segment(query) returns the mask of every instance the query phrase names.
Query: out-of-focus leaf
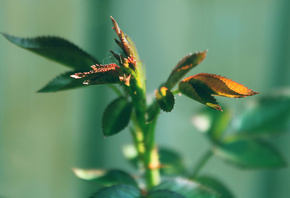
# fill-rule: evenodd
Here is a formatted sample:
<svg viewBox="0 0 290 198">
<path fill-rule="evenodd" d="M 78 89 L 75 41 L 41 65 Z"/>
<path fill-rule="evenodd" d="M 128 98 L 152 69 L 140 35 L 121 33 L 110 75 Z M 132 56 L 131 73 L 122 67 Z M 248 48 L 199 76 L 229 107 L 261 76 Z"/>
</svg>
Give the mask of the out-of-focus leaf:
<svg viewBox="0 0 290 198">
<path fill-rule="evenodd" d="M 165 85 L 170 91 L 183 77 L 185 75 L 193 68 L 203 61 L 205 59 L 207 50 L 203 52 L 199 52 L 185 56 L 176 66 L 171 73 Z"/>
<path fill-rule="evenodd" d="M 37 92 L 43 92 L 41 93 L 48 92 L 52 92 L 61 91 L 69 89 L 71 89 L 79 87 L 84 86 L 83 82 L 72 78 L 70 77 L 74 72 L 67 72 L 60 75 L 55 78 L 42 88 Z"/>
<path fill-rule="evenodd" d="M 218 194 L 220 198 L 234 198 L 234 195 L 230 192 L 228 188 L 218 180 L 212 177 L 204 176 L 200 177 L 199 177 L 196 179 L 195 180 L 199 183 L 209 188 L 214 190 Z"/>
<path fill-rule="evenodd" d="M 179 194 L 178 193 L 167 190 L 159 190 L 157 191 L 156 191 L 149 193 L 150 194 L 145 197 L 147 198 L 186 198 L 186 197 Z"/>
<path fill-rule="evenodd" d="M 170 90 L 165 87 L 161 87 L 161 88 L 155 91 L 155 96 L 158 104 L 161 109 L 166 112 L 170 112 L 173 109 L 175 101 L 174 96 Z"/>
<path fill-rule="evenodd" d="M 134 179 L 127 173 L 123 171 L 119 170 L 111 170 L 91 169 L 79 169 L 75 168 L 73 170 L 76 176 L 82 179 L 89 181 L 105 186 L 109 186 L 119 184 L 125 184 L 133 186 L 137 188 L 138 188 L 138 185 Z"/>
<path fill-rule="evenodd" d="M 239 135 L 248 137 L 270 135 L 274 135 L 283 132 L 286 128 L 290 126 L 289 124 L 290 118 L 290 90 L 282 90 L 284 91 L 277 92 L 270 95 L 266 95 L 256 100 L 238 116 L 234 125 L 235 135 Z"/>
<path fill-rule="evenodd" d="M 92 85 L 101 84 L 107 84 L 120 83 L 120 77 L 123 77 L 124 74 L 119 66 L 115 64 L 109 64 L 107 65 L 94 65 L 90 67 L 94 70 L 92 70 L 88 72 L 82 72 L 71 75 L 71 77 L 77 79 L 81 79 L 83 82 L 83 84 L 88 84 Z"/>
<path fill-rule="evenodd" d="M 91 65 L 99 63 L 95 58 L 88 54 L 72 43 L 62 38 L 50 36 L 48 37 L 22 38 L 13 36 L 3 33 L 1 34 L 11 42 L 20 47 L 28 50 L 42 56 L 59 63 L 67 66 L 75 70 L 80 71 L 84 71 L 88 69 Z"/>
<path fill-rule="evenodd" d="M 91 196 L 90 198 L 141 198 L 141 194 L 139 190 L 136 188 L 132 186 L 128 185 L 114 185 L 116 186 L 107 187 L 100 190 L 96 193 Z"/>
<path fill-rule="evenodd" d="M 138 168 L 139 166 L 138 153 L 134 145 L 127 145 L 123 147 L 122 151 L 124 156 L 134 168 Z"/>
<path fill-rule="evenodd" d="M 209 108 L 204 108 L 204 109 L 195 115 L 192 120 L 193 125 L 201 132 L 207 134 L 211 141 L 215 142 L 219 142 L 222 138 L 225 131 L 229 124 L 231 116 L 230 117 L 230 112 L 226 110 L 222 113 Z"/>
<path fill-rule="evenodd" d="M 233 140 L 235 141 L 230 141 L 216 146 L 214 150 L 215 154 L 230 163 L 239 167 L 250 169 L 256 169 L 261 168 L 259 169 L 272 168 L 279 168 L 283 167 L 287 164 L 284 159 L 280 153 L 271 145 L 265 142 L 256 140 Z"/>
<path fill-rule="evenodd" d="M 194 88 L 191 84 L 187 82 L 181 81 L 179 84 L 179 91 L 183 94 L 190 98 L 208 106 L 216 110 L 222 111 L 221 107 L 218 104 L 215 98 L 211 96 L 209 91 L 208 91 L 205 86 L 204 89 L 207 91 L 202 91 L 204 90 Z"/>
<path fill-rule="evenodd" d="M 120 97 L 115 100 L 109 104 L 105 111 L 103 115 L 102 121 L 102 125 L 103 131 L 104 136 L 110 136 L 115 134 L 119 132 L 125 128 L 128 124 L 129 123 L 133 105 L 124 98 Z"/>
<path fill-rule="evenodd" d="M 184 174 L 186 169 L 185 168 L 184 162 L 181 156 L 176 152 L 170 149 L 164 148 L 162 148 L 162 147 L 158 149 L 159 157 L 161 164 L 162 168 L 160 170 L 162 175 L 180 175 Z"/>
<path fill-rule="evenodd" d="M 239 98 L 254 95 L 259 93 L 255 92 L 242 85 L 224 77 L 211 74 L 201 73 L 194 76 L 189 77 L 183 80 L 179 84 L 179 91 L 189 97 L 214 109 L 222 111 L 220 107 L 216 101 L 211 95 L 223 96 L 233 98 Z"/>
<path fill-rule="evenodd" d="M 163 182 L 157 186 L 152 189 L 152 192 L 160 190 L 167 190 L 175 192 L 187 198 L 218 198 L 219 196 L 216 192 L 196 182 L 181 178 L 177 178 L 177 179 L 168 180 Z"/>
</svg>

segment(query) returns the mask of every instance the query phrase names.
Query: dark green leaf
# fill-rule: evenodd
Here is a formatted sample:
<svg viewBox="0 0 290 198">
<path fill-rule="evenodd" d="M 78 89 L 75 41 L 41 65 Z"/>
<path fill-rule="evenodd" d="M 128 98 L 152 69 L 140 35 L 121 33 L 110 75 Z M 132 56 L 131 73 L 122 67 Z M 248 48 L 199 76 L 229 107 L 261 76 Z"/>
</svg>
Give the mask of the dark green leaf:
<svg viewBox="0 0 290 198">
<path fill-rule="evenodd" d="M 109 186 L 119 184 L 126 184 L 138 188 L 138 185 L 134 179 L 127 173 L 123 171 L 119 170 L 109 170 L 91 169 L 73 169 L 74 172 L 76 176 L 82 179 L 89 181 L 105 186 Z"/>
<path fill-rule="evenodd" d="M 133 105 L 124 98 L 120 97 L 115 100 L 109 104 L 105 111 L 103 115 L 102 121 L 102 125 L 103 131 L 104 136 L 110 136 L 115 134 L 119 132 L 125 128 L 128 124 L 129 123 Z"/>
<path fill-rule="evenodd" d="M 195 180 L 199 183 L 211 189 L 212 189 L 220 195 L 220 198 L 234 198 L 233 194 L 231 193 L 227 187 L 218 180 L 214 178 L 206 176 L 201 176 L 203 177 L 199 177 L 196 179 Z"/>
<path fill-rule="evenodd" d="M 159 156 L 162 167 L 161 170 L 161 174 L 166 175 L 181 175 L 185 173 L 185 167 L 184 162 L 181 156 L 176 152 L 170 149 L 163 148 L 159 148 Z"/>
<path fill-rule="evenodd" d="M 290 90 L 284 90 L 283 92 L 277 93 L 270 95 L 265 95 L 257 100 L 244 111 L 242 113 L 237 119 L 236 125 L 234 125 L 236 133 L 235 135 L 239 135 L 248 137 L 252 136 L 274 135 L 282 132 L 287 128 L 289 128 L 290 114 Z"/>
<path fill-rule="evenodd" d="M 114 185 L 116 186 L 107 187 L 102 189 L 96 193 L 91 196 L 90 198 L 141 198 L 141 196 L 140 191 L 136 188 L 132 186 L 128 185 Z"/>
<path fill-rule="evenodd" d="M 165 86 L 170 90 L 182 79 L 184 75 L 186 75 L 189 71 L 200 63 L 205 59 L 207 50 L 203 52 L 200 52 L 192 54 L 190 54 L 184 57 L 176 66 L 173 70 L 166 82 Z"/>
<path fill-rule="evenodd" d="M 26 49 L 35 53 L 42 56 L 67 66 L 75 70 L 82 71 L 88 70 L 91 65 L 98 64 L 98 62 L 95 58 L 88 54 L 72 43 L 62 38 L 56 37 L 43 37 L 27 38 L 23 38 L 17 37 L 2 33 L 3 36 L 11 42 L 20 47 Z"/>
<path fill-rule="evenodd" d="M 235 141 L 230 141 L 219 145 L 214 149 L 214 153 L 218 156 L 229 162 L 234 165 L 244 168 L 252 169 L 263 168 L 277 168 L 284 167 L 286 164 L 284 159 L 278 151 L 271 145 L 265 142 L 256 140 L 233 140 Z"/>
<path fill-rule="evenodd" d="M 161 109 L 166 112 L 170 112 L 173 109 L 175 101 L 174 96 L 170 90 L 165 87 L 161 87 L 161 88 L 155 91 L 155 96 L 158 104 Z"/>
<path fill-rule="evenodd" d="M 150 194 L 145 197 L 147 198 L 187 198 L 183 196 L 175 192 L 174 192 L 167 190 L 159 190 L 157 191 L 156 191 L 149 193 Z"/>
<path fill-rule="evenodd" d="M 217 142 L 221 141 L 222 137 L 228 126 L 230 121 L 231 116 L 229 111 L 220 112 L 209 108 L 205 108 L 192 118 L 193 123 L 200 132 L 205 133 L 207 134 L 211 141 L 216 142 Z"/>
<path fill-rule="evenodd" d="M 152 189 L 152 192 L 160 190 L 167 190 L 175 192 L 187 198 L 217 198 L 219 197 L 217 193 L 212 190 L 207 188 L 196 182 L 181 178 L 177 178 L 179 179 L 175 179 L 162 182 L 161 184 L 157 186 Z"/>
<path fill-rule="evenodd" d="M 58 76 L 51 81 L 45 86 L 38 91 L 39 92 L 52 92 L 61 91 L 69 89 L 78 88 L 76 87 L 87 86 L 83 84 L 83 82 L 70 77 L 70 75 L 74 74 L 76 72 L 67 72 Z"/>
</svg>

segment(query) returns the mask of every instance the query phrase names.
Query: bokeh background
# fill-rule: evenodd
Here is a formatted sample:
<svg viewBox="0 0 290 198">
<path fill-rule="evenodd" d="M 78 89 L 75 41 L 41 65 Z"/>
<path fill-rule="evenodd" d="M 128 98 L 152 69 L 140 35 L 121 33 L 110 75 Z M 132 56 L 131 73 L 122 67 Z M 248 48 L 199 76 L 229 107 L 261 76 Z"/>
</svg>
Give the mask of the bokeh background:
<svg viewBox="0 0 290 198">
<path fill-rule="evenodd" d="M 221 74 L 262 93 L 267 93 L 278 88 L 290 86 L 290 30 L 290 0 L 252 0 L 238 1 L 222 0 L 218 1 L 184 0 L 137 1 L 131 0 L 100 0 L 72 1 L 68 0 L 32 1 L 25 0 L 19 1 L 0 0 L 0 31 L 18 36 L 29 37 L 44 35 L 55 35 L 66 38 L 94 55 L 105 64 L 111 62 L 111 56 L 108 50 L 117 48 L 113 40 L 116 36 L 111 28 L 110 14 L 116 19 L 123 31 L 133 39 L 146 66 L 148 92 L 152 94 L 155 88 L 167 78 L 171 70 L 181 58 L 190 52 L 208 50 L 207 59 L 190 74 L 203 72 Z M 71 171 L 72 167 L 87 168 L 121 168 L 128 171 L 133 171 L 128 163 L 122 158 L 121 147 L 132 141 L 127 130 L 110 138 L 103 138 L 101 131 L 101 116 L 106 106 L 116 95 L 104 86 L 94 86 L 76 90 L 45 94 L 36 92 L 57 75 L 69 69 L 17 47 L 0 36 L 0 198 L 68 197 L 73 198 L 87 197 L 95 190 L 93 186 L 76 178 Z M 227 185 L 238 198 L 289 198 L 290 168 L 275 170 L 252 171 L 242 170 L 230 166 L 213 157 L 202 171 L 217 177 Z M 176 149 L 185 157 L 188 166 L 194 165 L 208 147 L 207 141 L 190 123 L 191 116 L 200 109 L 201 105 L 183 97 L 177 97 L 176 106 L 172 113 L 163 113 L 160 117 L 157 128 L 157 140 L 160 145 Z M 290 135 L 286 134 L 274 140 L 275 144 L 282 150 L 288 162 L 290 161 L 289 147 Z M 219 98 L 220 103 L 230 108 L 237 108 L 252 98 L 234 100 Z"/>
</svg>

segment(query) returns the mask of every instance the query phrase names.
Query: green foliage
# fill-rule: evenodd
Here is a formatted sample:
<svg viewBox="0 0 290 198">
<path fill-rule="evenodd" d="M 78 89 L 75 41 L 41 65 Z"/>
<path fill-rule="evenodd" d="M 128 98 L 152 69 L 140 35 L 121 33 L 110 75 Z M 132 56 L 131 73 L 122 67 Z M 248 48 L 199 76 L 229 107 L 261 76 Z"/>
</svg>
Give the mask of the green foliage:
<svg viewBox="0 0 290 198">
<path fill-rule="evenodd" d="M 118 184 L 124 184 L 133 186 L 137 188 L 138 188 L 138 185 L 134 179 L 127 173 L 121 170 L 102 170 L 98 169 L 94 170 L 88 169 L 89 170 L 83 169 L 73 169 L 74 172 L 76 176 L 82 179 L 98 184 L 102 186 L 110 186 Z"/>
<path fill-rule="evenodd" d="M 105 110 L 104 115 L 103 113 L 102 124 L 103 132 L 104 136 L 110 136 L 115 134 L 119 132 L 125 128 L 128 124 L 129 123 L 132 110 L 132 103 L 127 101 L 124 97 L 119 97 L 108 105 L 108 106 Z"/>
<path fill-rule="evenodd" d="M 141 178 L 136 181 L 130 174 L 120 170 L 98 170 L 74 169 L 75 174 L 80 178 L 103 188 L 95 193 L 90 197 L 107 198 L 192 198 L 233 198 L 234 196 L 223 183 L 211 176 L 199 176 L 200 171 L 212 156 L 217 156 L 234 166 L 250 169 L 281 168 L 287 165 L 282 155 L 266 138 L 272 138 L 289 127 L 290 105 L 290 91 L 288 90 L 259 98 L 237 115 L 226 109 L 224 113 L 214 97 L 219 96 L 234 98 L 241 98 L 254 95 L 258 93 L 234 81 L 219 75 L 203 73 L 181 79 L 192 69 L 204 60 L 206 56 L 206 51 L 187 55 L 174 67 L 166 82 L 155 91 L 155 100 L 147 106 L 146 97 L 145 71 L 134 42 L 120 29 L 116 21 L 111 17 L 114 28 L 119 40 L 115 40 L 120 49 L 119 53 L 111 51 L 118 63 L 102 65 L 93 57 L 65 39 L 54 37 L 21 38 L 2 33 L 5 38 L 18 46 L 71 68 L 72 70 L 59 75 L 38 92 L 53 92 L 82 87 L 86 84 L 92 85 L 111 84 L 117 83 L 122 89 L 114 87 L 119 97 L 110 103 L 103 114 L 102 120 L 103 136 L 111 136 L 120 132 L 131 123 L 130 130 L 134 144 L 132 148 L 126 149 L 124 153 L 129 162 L 142 173 Z M 185 165 L 183 157 L 173 150 L 156 146 L 155 138 L 155 128 L 160 110 L 171 113 L 175 102 L 174 95 L 180 93 L 198 102 L 210 107 L 201 111 L 194 116 L 193 123 L 209 140 L 211 147 L 208 152 L 204 155 L 193 170 L 189 171 Z M 161 176 L 168 179 L 160 183 Z M 177 83 L 178 89 L 171 91 Z"/>
</svg>

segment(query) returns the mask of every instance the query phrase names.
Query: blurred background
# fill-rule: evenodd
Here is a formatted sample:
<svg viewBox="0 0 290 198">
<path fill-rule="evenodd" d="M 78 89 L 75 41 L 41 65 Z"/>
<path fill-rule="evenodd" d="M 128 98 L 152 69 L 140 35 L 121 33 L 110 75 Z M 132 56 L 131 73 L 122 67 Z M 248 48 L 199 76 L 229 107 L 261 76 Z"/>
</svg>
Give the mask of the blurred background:
<svg viewBox="0 0 290 198">
<path fill-rule="evenodd" d="M 103 63 L 109 63 L 112 59 L 108 50 L 118 48 L 112 39 L 117 37 L 111 28 L 110 14 L 116 19 L 122 30 L 132 38 L 137 46 L 140 55 L 146 66 L 148 93 L 152 94 L 159 84 L 165 81 L 172 69 L 181 58 L 189 53 L 208 49 L 207 59 L 189 74 L 204 72 L 223 75 L 243 84 L 260 93 L 267 93 L 279 87 L 289 87 L 290 81 L 290 37 L 290 0 L 207 1 L 189 0 L 178 1 L 174 0 L 144 1 L 125 0 L 121 1 L 114 0 L 60 1 L 55 0 L 45 1 L 10 1 L 0 0 L 0 31 L 22 37 L 32 37 L 42 35 L 54 35 L 66 38 L 97 57 Z M 109 138 L 103 138 L 101 130 L 101 117 L 105 107 L 117 96 L 105 86 L 93 86 L 81 89 L 45 94 L 36 92 L 57 75 L 70 69 L 17 47 L 0 36 L 0 197 L 6 198 L 35 197 L 49 198 L 54 197 L 67 197 L 74 198 L 87 197 L 95 191 L 93 186 L 75 177 L 71 171 L 72 167 L 87 168 L 120 168 L 132 172 L 131 166 L 122 158 L 120 147 L 132 141 L 127 130 L 122 133 Z M 252 171 L 242 170 L 229 166 L 219 159 L 213 157 L 202 171 L 217 177 L 227 185 L 238 198 L 289 198 L 290 172 L 289 168 L 274 170 Z M 183 97 L 177 97 L 175 108 L 171 114 L 163 113 L 160 117 L 157 128 L 157 142 L 161 145 L 178 150 L 187 160 L 187 166 L 194 165 L 209 146 L 206 140 L 189 122 L 193 114 L 201 108 L 200 104 Z M 289 133 L 275 139 L 276 146 L 282 149 L 288 163 L 290 159 L 289 146 Z M 239 100 L 218 98 L 222 105 L 237 109 L 251 99 L 250 97 Z"/>
</svg>

